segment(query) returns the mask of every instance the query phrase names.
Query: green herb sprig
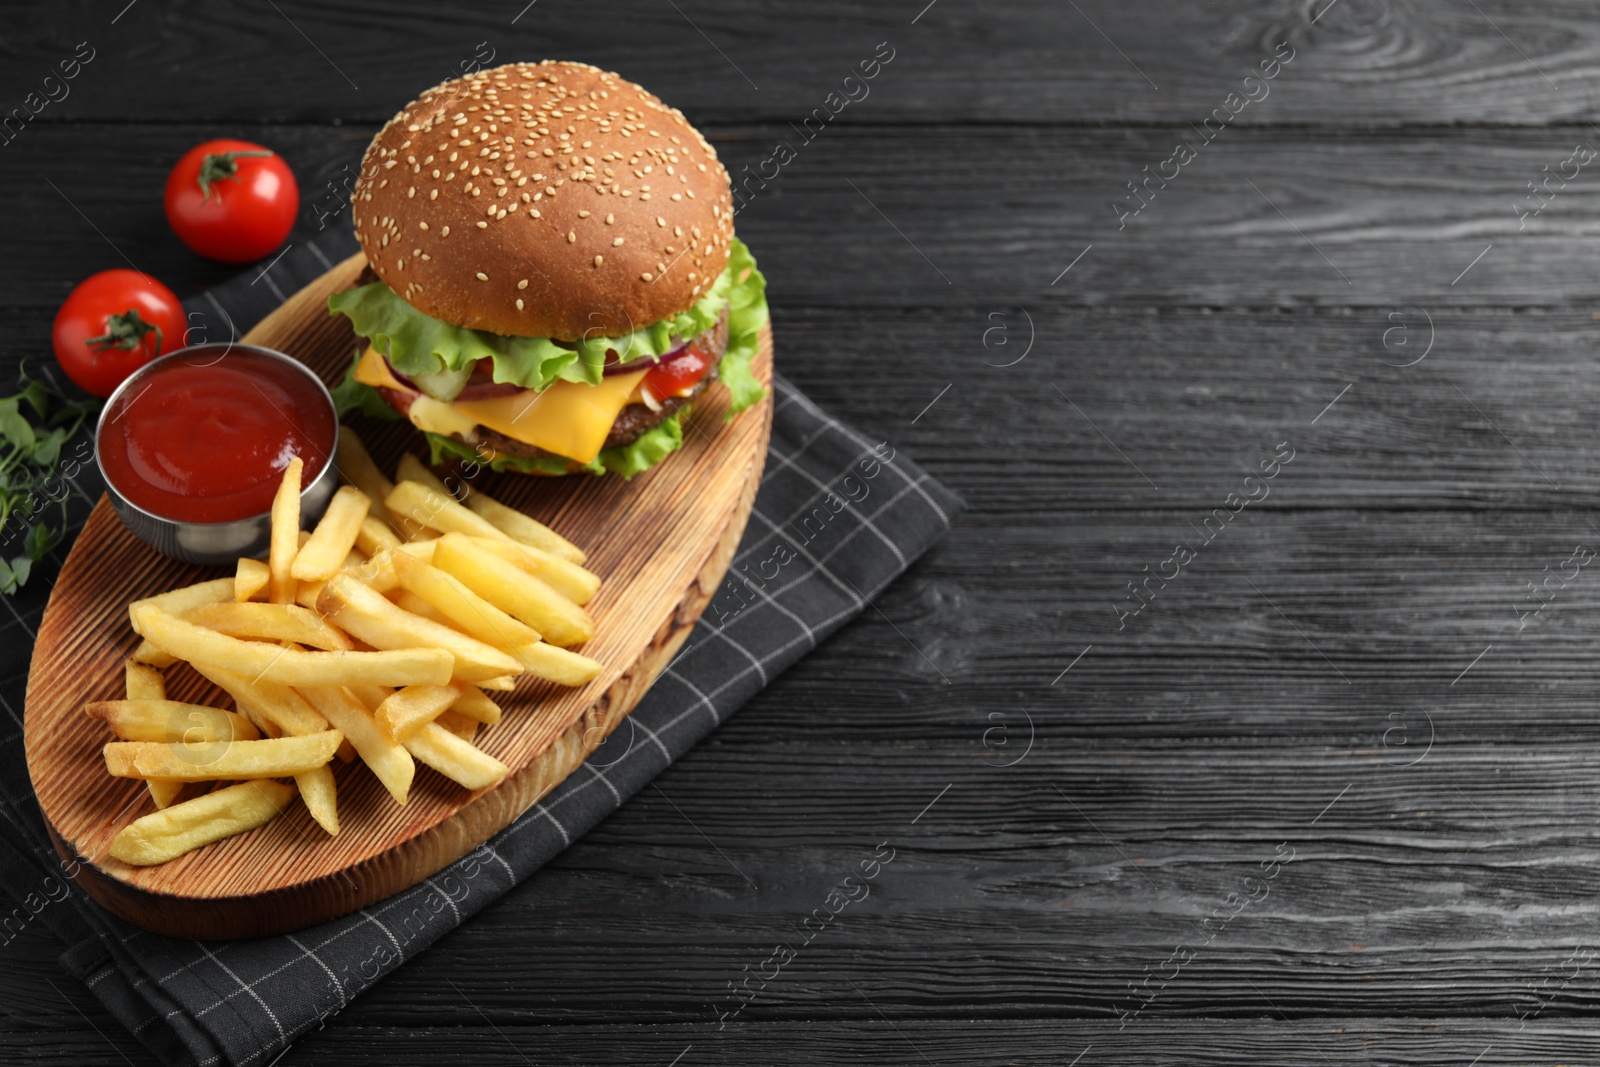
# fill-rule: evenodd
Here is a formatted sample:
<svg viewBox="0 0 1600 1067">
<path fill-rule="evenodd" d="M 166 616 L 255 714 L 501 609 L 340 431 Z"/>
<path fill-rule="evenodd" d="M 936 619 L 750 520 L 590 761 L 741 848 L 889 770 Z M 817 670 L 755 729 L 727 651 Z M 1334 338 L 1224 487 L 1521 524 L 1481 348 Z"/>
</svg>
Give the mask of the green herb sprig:
<svg viewBox="0 0 1600 1067">
<path fill-rule="evenodd" d="M 48 381 L 32 377 L 24 364 L 19 374 L 20 392 L 0 399 L 0 594 L 12 595 L 25 585 L 35 564 L 63 539 L 68 524 L 67 501 L 70 491 L 69 481 L 80 462 L 70 457 L 63 463 L 63 450 L 100 406 L 99 400 L 72 400 Z M 20 534 L 21 552 L 12 556 L 10 550 Z M 49 510 L 52 503 L 56 509 L 53 517 Z M 70 463 L 74 471 L 64 469 Z"/>
</svg>

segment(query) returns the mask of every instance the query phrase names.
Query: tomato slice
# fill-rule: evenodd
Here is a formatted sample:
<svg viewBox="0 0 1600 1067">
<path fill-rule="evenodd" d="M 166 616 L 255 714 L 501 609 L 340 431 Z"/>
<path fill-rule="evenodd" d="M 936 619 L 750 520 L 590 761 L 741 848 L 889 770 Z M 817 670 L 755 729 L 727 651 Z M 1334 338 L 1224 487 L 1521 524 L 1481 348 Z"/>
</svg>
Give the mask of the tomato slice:
<svg viewBox="0 0 1600 1067">
<path fill-rule="evenodd" d="M 704 378 L 714 365 L 714 361 L 708 353 L 694 345 L 689 345 L 676 354 L 658 364 L 647 373 L 643 385 L 653 397 L 660 400 L 687 395 Z"/>
</svg>

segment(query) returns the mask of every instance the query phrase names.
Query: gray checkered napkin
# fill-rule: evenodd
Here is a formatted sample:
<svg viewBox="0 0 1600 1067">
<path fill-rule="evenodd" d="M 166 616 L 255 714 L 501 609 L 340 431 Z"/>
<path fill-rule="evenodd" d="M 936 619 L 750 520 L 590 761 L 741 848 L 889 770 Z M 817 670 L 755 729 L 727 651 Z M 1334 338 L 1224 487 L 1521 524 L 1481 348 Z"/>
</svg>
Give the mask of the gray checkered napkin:
<svg viewBox="0 0 1600 1067">
<path fill-rule="evenodd" d="M 947 530 L 961 502 L 908 459 L 828 415 L 781 377 L 776 381 L 771 449 L 754 511 L 732 570 L 681 654 L 629 718 L 631 742 L 620 759 L 610 745 L 491 841 L 426 882 L 352 915 L 289 935 L 244 942 L 207 943 L 154 936 L 110 916 L 65 878 L 46 840 L 24 763 L 19 718 L 32 638 L 50 583 L 36 580 L 0 612 L 9 639 L 0 642 L 0 698 L 15 728 L 0 751 L 0 881 L 13 909 L 0 917 L 0 946 L 36 921 L 70 946 L 61 960 L 126 1028 L 166 1063 L 264 1065 L 386 975 L 505 893 L 621 805 L 770 681 L 852 618 Z M 331 233 L 188 303 L 191 319 L 217 338 L 241 333 L 294 291 L 355 250 L 353 237 Z M 79 517 L 100 490 L 91 466 L 79 477 L 74 510 Z"/>
</svg>

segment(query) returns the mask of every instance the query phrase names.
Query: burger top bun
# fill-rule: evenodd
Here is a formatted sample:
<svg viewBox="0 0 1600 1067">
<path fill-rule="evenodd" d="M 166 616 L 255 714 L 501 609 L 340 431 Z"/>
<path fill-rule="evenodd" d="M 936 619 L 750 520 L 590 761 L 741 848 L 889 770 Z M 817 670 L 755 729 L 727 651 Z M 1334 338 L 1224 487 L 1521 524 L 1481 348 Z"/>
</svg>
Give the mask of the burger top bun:
<svg viewBox="0 0 1600 1067">
<path fill-rule="evenodd" d="M 623 334 L 683 311 L 701 297 L 725 270 L 733 228 L 730 178 L 709 144 L 677 111 L 634 83 L 589 65 L 551 61 L 504 65 L 435 86 L 396 115 L 377 135 L 365 155 L 354 196 L 355 233 L 377 275 L 415 308 L 447 323 L 498 333 L 569 340 Z"/>
</svg>

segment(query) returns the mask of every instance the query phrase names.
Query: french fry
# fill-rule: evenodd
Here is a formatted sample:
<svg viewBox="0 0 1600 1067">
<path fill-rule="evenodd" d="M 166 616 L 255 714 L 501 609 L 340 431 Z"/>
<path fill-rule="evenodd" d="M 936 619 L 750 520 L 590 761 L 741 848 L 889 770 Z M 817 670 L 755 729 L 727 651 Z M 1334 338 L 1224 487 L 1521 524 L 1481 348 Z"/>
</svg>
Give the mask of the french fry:
<svg viewBox="0 0 1600 1067">
<path fill-rule="evenodd" d="M 324 581 L 340 568 L 356 543 L 363 521 L 367 516 L 372 501 L 361 489 L 351 486 L 341 486 L 336 492 L 308 540 L 296 556 L 290 569 L 291 576 L 298 581 Z"/>
<path fill-rule="evenodd" d="M 284 783 L 265 780 L 245 782 L 183 802 L 137 819 L 118 833 L 111 844 L 110 855 L 126 863 L 141 866 L 163 863 L 202 846 L 265 824 L 286 809 L 294 794 L 294 788 Z"/>
<path fill-rule="evenodd" d="M 130 659 L 125 665 L 125 690 L 128 700 L 165 700 L 165 679 L 161 672 L 154 667 Z M 158 809 L 165 808 L 177 802 L 184 788 L 184 783 L 161 780 L 149 780 L 146 785 L 152 800 Z M 125 735 L 118 734 L 128 740 Z"/>
<path fill-rule="evenodd" d="M 138 664 L 147 665 L 163 670 L 177 662 L 177 658 L 159 649 L 147 640 L 142 640 L 130 655 L 130 660 Z"/>
<path fill-rule="evenodd" d="M 457 532 L 443 534 L 435 548 L 433 565 L 453 575 L 482 598 L 533 628 L 549 643 L 565 647 L 581 643 L 593 635 L 593 624 L 587 612 L 553 590 L 549 585 L 499 557 L 485 551 L 473 540 Z"/>
<path fill-rule="evenodd" d="M 338 730 L 331 730 L 305 736 L 199 744 L 122 741 L 108 742 L 103 750 L 109 774 L 117 777 L 154 778 L 189 781 L 276 778 L 300 774 L 328 764 L 344 736 Z"/>
<path fill-rule="evenodd" d="M 523 513 L 477 491 L 472 493 L 466 501 L 468 507 L 514 540 L 561 557 L 575 564 L 584 564 L 587 554 L 552 530 Z"/>
<path fill-rule="evenodd" d="M 130 659 L 125 664 L 125 690 L 128 700 L 165 700 L 165 679 L 161 672 L 153 667 Z"/>
<path fill-rule="evenodd" d="M 325 764 L 312 770 L 303 772 L 294 776 L 297 788 L 313 819 L 328 833 L 336 836 L 339 832 L 336 783 L 331 768 Z"/>
<path fill-rule="evenodd" d="M 293 602 L 295 587 L 291 572 L 292 565 L 299 550 L 300 518 L 300 499 L 303 464 L 299 456 L 294 456 L 285 469 L 271 508 L 270 537 L 268 560 L 270 575 L 268 600 L 273 603 L 284 604 Z"/>
<path fill-rule="evenodd" d="M 295 604 L 278 604 L 226 602 L 201 606 L 187 613 L 185 619 L 208 629 L 234 637 L 266 641 L 289 641 L 323 650 L 347 650 L 352 647 L 348 638 L 314 612 Z"/>
<path fill-rule="evenodd" d="M 381 522 L 389 522 L 389 516 L 382 502 L 394 485 L 375 464 L 360 437 L 348 427 L 341 425 L 339 429 L 336 456 L 337 469 L 343 480 L 364 492 L 371 501 L 369 515 Z"/>
<path fill-rule="evenodd" d="M 529 673 L 560 685 L 572 687 L 586 684 L 601 673 L 603 665 L 592 658 L 543 642 L 514 648 L 511 653 L 526 669 Z"/>
<path fill-rule="evenodd" d="M 270 570 L 267 564 L 259 560 L 247 558 L 239 558 L 234 583 L 234 594 L 233 599 L 237 602 L 246 602 L 255 600 L 267 586 L 270 579 Z"/>
<path fill-rule="evenodd" d="M 398 804 L 405 805 L 415 772 L 415 760 L 403 747 L 384 736 L 374 720 L 371 712 L 350 690 L 340 687 L 309 687 L 301 691 L 301 695 L 338 730 L 342 731 L 367 765 Z"/>
<path fill-rule="evenodd" d="M 462 505 L 441 488 L 434 488 L 414 480 L 403 480 L 398 483 L 385 502 L 392 513 L 423 524 L 441 532 L 456 532 L 479 536 L 509 540 L 508 535 L 468 508 Z"/>
<path fill-rule="evenodd" d="M 516 688 L 516 679 L 512 676 L 505 675 L 481 680 L 476 683 L 481 689 L 497 691 L 510 691 Z"/>
<path fill-rule="evenodd" d="M 413 455 L 406 454 L 401 457 L 396 470 L 396 480 L 408 480 L 417 482 L 440 494 L 450 495 L 442 481 Z M 409 542 L 430 540 L 438 536 L 438 531 L 416 518 L 390 511 L 390 520 L 400 534 Z"/>
<path fill-rule="evenodd" d="M 338 685 L 354 683 L 405 684 L 447 684 L 451 679 L 456 658 L 444 648 L 409 647 L 394 651 L 309 651 L 279 648 L 265 643 L 244 641 L 211 631 L 150 605 L 132 611 L 134 630 L 170 654 L 197 664 L 239 672 L 257 679 L 291 685 Z"/>
<path fill-rule="evenodd" d="M 472 591 L 457 577 L 402 552 L 391 561 L 395 575 L 402 586 L 432 606 L 462 632 L 502 649 L 508 649 L 540 640 L 539 634 L 530 627 L 507 614 Z"/>
<path fill-rule="evenodd" d="M 379 685 L 355 685 L 346 687 L 370 712 L 375 711 L 377 707 L 395 691 L 393 688 Z"/>
<path fill-rule="evenodd" d="M 397 464 L 395 481 L 410 480 L 421 484 L 441 494 L 452 495 L 442 480 L 413 454 L 403 454 Z"/>
<path fill-rule="evenodd" d="M 161 779 L 146 779 L 146 786 L 153 802 L 158 810 L 167 808 L 178 803 L 188 783 Z"/>
<path fill-rule="evenodd" d="M 241 710 L 270 736 L 301 736 L 324 732 L 330 728 L 329 723 L 294 689 L 284 684 L 254 678 L 238 672 L 196 663 L 195 670 L 229 694 Z"/>
<path fill-rule="evenodd" d="M 450 707 L 461 695 L 462 689 L 455 686 L 406 686 L 385 699 L 375 711 L 374 718 L 380 729 L 390 740 L 402 743 L 425 725 L 431 722 Z"/>
<path fill-rule="evenodd" d="M 469 789 L 481 789 L 495 784 L 505 777 L 509 770 L 503 763 L 435 723 L 428 723 L 404 742 L 405 748 L 419 761 Z"/>
<path fill-rule="evenodd" d="M 464 684 L 461 688 L 461 694 L 448 710 L 487 725 L 493 725 L 502 720 L 502 709 L 478 687 Z"/>
<path fill-rule="evenodd" d="M 385 522 L 368 513 L 362 521 L 355 543 L 358 549 L 370 557 L 386 550 L 395 548 L 404 543 Z"/>
<path fill-rule="evenodd" d="M 313 708 L 299 692 L 284 684 L 262 680 L 254 680 L 238 673 L 212 667 L 193 665 L 196 671 L 229 693 L 244 714 L 270 736 L 304 736 L 329 730 L 329 722 Z M 319 794 L 305 796 L 308 808 L 320 824 L 330 808 L 326 799 Z M 358 754 L 347 738 L 335 751 L 335 758 L 345 763 L 353 762 Z M 327 784 L 315 778 L 301 784 L 315 790 L 325 790 Z M 337 827 L 337 816 L 330 820 L 331 825 Z"/>
<path fill-rule="evenodd" d="M 453 629 L 462 629 L 431 604 L 407 589 L 398 586 L 384 595 L 401 609 Z"/>
<path fill-rule="evenodd" d="M 322 581 L 296 582 L 295 604 L 309 610 L 315 611 L 317 601 L 326 582 Z M 352 549 L 340 569 L 363 574 L 369 567 L 369 561 L 363 558 L 358 551 Z"/>
<path fill-rule="evenodd" d="M 130 619 L 134 610 L 146 606 L 154 606 L 170 613 L 179 615 L 205 604 L 221 602 L 234 599 L 233 579 L 222 578 L 181 588 L 129 603 Z"/>
<path fill-rule="evenodd" d="M 261 735 L 255 726 L 243 716 L 221 709 L 160 698 L 131 698 L 126 700 L 98 701 L 85 704 L 85 713 L 106 723 L 120 740 L 130 741 L 199 743 L 205 742 L 259 739 Z"/>
<path fill-rule="evenodd" d="M 518 566 L 526 572 L 542 580 L 575 604 L 584 605 L 591 599 L 601 584 L 599 576 L 555 554 L 505 538 L 486 538 L 472 537 L 486 551 Z"/>
<path fill-rule="evenodd" d="M 404 611 L 349 573 L 339 573 L 329 580 L 318 601 L 318 608 L 347 633 L 377 649 L 441 652 L 453 658 L 452 676 L 446 679 L 404 682 L 394 679 L 362 679 L 397 685 L 412 684 L 446 684 L 452 680 L 472 682 L 522 670 L 516 660 L 492 646 L 439 624 Z"/>
<path fill-rule="evenodd" d="M 452 710 L 446 710 L 434 720 L 435 724 L 467 742 L 472 742 L 480 725 L 477 721 Z"/>
</svg>

